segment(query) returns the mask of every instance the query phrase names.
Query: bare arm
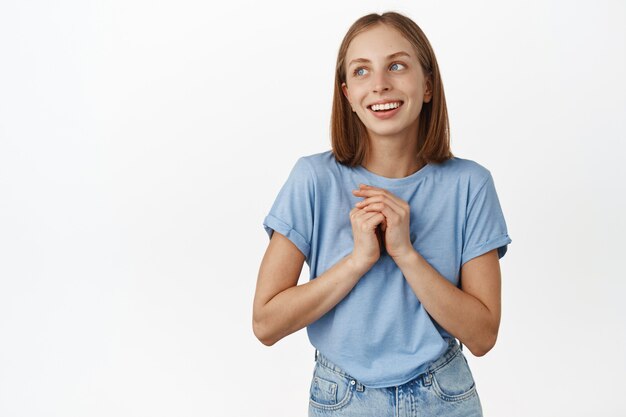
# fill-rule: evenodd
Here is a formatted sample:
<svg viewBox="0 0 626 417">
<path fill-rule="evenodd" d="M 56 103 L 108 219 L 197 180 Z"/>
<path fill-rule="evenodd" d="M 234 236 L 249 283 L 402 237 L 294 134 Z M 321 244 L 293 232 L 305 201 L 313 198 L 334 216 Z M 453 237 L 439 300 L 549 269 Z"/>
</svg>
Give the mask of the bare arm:
<svg viewBox="0 0 626 417">
<path fill-rule="evenodd" d="M 263 344 L 270 346 L 284 337 L 301 329 L 320 318 L 342 300 L 351 290 L 370 267 L 354 260 L 351 253 L 313 280 L 298 286 L 297 282 L 304 263 L 305 257 L 289 239 L 278 232 L 274 232 L 262 261 L 258 276 L 253 308 L 253 330 L 255 335 Z"/>
<path fill-rule="evenodd" d="M 385 243 L 387 252 L 395 261 L 415 294 L 429 314 L 446 330 L 467 346 L 475 356 L 483 356 L 495 345 L 500 322 L 501 296 L 501 275 L 498 255 L 496 249 L 468 261 L 461 267 L 461 288 L 456 287 L 429 264 L 413 246 L 409 238 L 410 208 L 408 203 L 387 190 L 377 187 L 361 184 L 359 190 L 354 190 L 353 194 L 366 198 L 354 206 L 363 208 L 366 212 L 381 213 L 385 216 Z"/>
<path fill-rule="evenodd" d="M 483 356 L 495 345 L 501 317 L 501 274 L 497 250 L 495 249 L 465 263 L 461 270 L 461 279 L 462 289 L 458 288 L 442 276 L 415 250 L 403 258 L 395 259 L 412 289 L 427 311 L 441 326 L 467 346 L 475 356 Z"/>
</svg>

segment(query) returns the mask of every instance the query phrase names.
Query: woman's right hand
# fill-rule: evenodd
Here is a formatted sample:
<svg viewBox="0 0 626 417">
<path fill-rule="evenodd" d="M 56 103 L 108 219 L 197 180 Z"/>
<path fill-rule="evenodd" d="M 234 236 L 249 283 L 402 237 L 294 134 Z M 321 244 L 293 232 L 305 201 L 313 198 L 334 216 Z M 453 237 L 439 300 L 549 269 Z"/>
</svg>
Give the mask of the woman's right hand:
<svg viewBox="0 0 626 417">
<path fill-rule="evenodd" d="M 354 240 L 354 248 L 352 253 L 352 257 L 356 263 L 369 269 L 379 259 L 381 252 L 381 243 L 376 232 L 377 227 L 383 223 L 385 218 L 383 214 L 379 212 L 366 211 L 355 207 L 350 212 L 350 219 L 352 227 L 352 231 Z"/>
</svg>

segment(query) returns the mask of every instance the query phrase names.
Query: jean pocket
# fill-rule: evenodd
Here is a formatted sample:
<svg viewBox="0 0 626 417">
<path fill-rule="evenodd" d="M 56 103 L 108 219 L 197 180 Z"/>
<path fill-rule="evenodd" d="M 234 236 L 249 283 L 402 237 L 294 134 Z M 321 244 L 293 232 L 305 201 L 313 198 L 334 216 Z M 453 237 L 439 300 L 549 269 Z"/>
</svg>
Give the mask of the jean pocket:
<svg viewBox="0 0 626 417">
<path fill-rule="evenodd" d="M 349 402 L 352 396 L 354 385 L 354 380 L 347 376 L 339 373 L 328 368 L 323 365 L 316 363 L 310 388 L 310 405 L 319 409 L 332 410 L 337 410 L 346 406 Z"/>
<path fill-rule="evenodd" d="M 466 399 L 476 394 L 475 382 L 466 360 L 461 351 L 458 351 L 450 360 L 440 367 L 432 371 L 433 381 L 432 387 L 437 396 L 443 400 L 448 401 L 458 401 Z"/>
</svg>

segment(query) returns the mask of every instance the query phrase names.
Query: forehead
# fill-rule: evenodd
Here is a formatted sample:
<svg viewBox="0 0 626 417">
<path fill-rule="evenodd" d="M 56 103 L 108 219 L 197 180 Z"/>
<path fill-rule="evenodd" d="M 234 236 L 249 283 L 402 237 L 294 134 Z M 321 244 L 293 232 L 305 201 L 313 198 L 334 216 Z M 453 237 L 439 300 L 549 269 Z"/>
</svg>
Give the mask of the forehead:
<svg viewBox="0 0 626 417">
<path fill-rule="evenodd" d="M 395 28 L 383 24 L 379 24 L 360 33 L 352 39 L 346 52 L 345 62 L 348 63 L 352 60 L 362 58 L 370 60 L 381 60 L 393 53 L 400 51 L 404 51 L 410 54 L 412 58 L 415 58 L 414 49 L 409 41 Z"/>
</svg>

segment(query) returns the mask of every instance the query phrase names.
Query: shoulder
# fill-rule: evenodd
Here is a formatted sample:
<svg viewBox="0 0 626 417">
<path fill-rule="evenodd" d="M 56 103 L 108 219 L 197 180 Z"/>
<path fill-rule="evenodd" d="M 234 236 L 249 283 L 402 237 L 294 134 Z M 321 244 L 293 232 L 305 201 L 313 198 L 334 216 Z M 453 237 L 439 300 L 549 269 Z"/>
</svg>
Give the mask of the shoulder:
<svg viewBox="0 0 626 417">
<path fill-rule="evenodd" d="M 434 171 L 439 174 L 442 178 L 456 182 L 461 181 L 472 187 L 481 186 L 491 178 L 491 173 L 486 167 L 475 161 L 455 156 L 448 160 L 438 164 L 434 164 Z"/>
<path fill-rule="evenodd" d="M 326 168 L 331 165 L 335 163 L 335 160 L 331 150 L 326 151 L 302 156 L 298 159 L 298 163 L 304 164 L 310 169 L 314 170 L 318 170 L 321 168 Z"/>
<path fill-rule="evenodd" d="M 331 151 L 327 151 L 301 156 L 298 158 L 292 168 L 290 175 L 290 181 L 309 187 L 317 187 L 320 181 L 323 181 L 325 177 L 327 177 L 336 163 L 333 155 Z"/>
<path fill-rule="evenodd" d="M 320 168 L 323 168 L 328 165 L 329 161 L 328 155 L 331 151 L 323 152 L 300 156 L 296 161 L 293 167 L 293 171 L 299 174 L 306 174 L 310 175 L 320 171 Z M 332 157 L 332 153 L 330 156 Z"/>
<path fill-rule="evenodd" d="M 297 162 L 301 170 L 305 170 L 317 180 L 321 180 L 331 175 L 336 175 L 342 167 L 336 160 L 331 150 L 327 151 L 321 152 L 303 156 L 300 157 Z"/>
</svg>

